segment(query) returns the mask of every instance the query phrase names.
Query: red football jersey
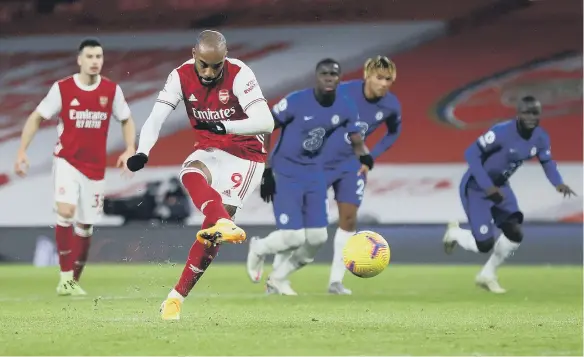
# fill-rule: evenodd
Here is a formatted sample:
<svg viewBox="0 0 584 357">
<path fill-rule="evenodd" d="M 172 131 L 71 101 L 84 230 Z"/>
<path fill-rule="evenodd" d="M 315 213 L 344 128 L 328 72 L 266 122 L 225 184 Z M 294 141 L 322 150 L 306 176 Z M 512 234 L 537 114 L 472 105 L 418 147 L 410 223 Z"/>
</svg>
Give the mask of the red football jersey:
<svg viewBox="0 0 584 357">
<path fill-rule="evenodd" d="M 58 81 L 52 86 L 48 94 L 38 106 L 37 110 L 43 118 L 48 119 L 58 115 L 59 119 L 58 130 L 59 139 L 54 151 L 55 156 L 61 157 L 90 179 L 95 180 L 101 180 L 105 177 L 107 137 L 111 115 L 122 121 L 130 118 L 130 110 L 126 102 L 120 87 L 114 82 L 104 77 L 99 77 L 96 83 L 90 86 L 83 85 L 79 80 L 77 74 Z"/>
<path fill-rule="evenodd" d="M 258 101 L 265 101 L 263 94 L 251 69 L 241 61 L 233 58 L 227 58 L 224 65 L 223 74 L 220 80 L 212 87 L 207 87 L 201 84 L 194 69 L 194 59 L 187 61 L 170 74 L 163 90 L 158 97 L 157 101 L 175 107 L 183 100 L 192 126 L 196 125 L 196 120 L 211 121 L 232 121 L 247 119 L 245 110 Z M 225 135 L 219 135 L 206 131 L 196 130 L 196 149 L 215 148 L 220 149 L 233 155 L 248 160 L 258 162 L 265 162 L 267 154 L 263 144 L 263 135 L 249 136 L 229 134 Z"/>
</svg>

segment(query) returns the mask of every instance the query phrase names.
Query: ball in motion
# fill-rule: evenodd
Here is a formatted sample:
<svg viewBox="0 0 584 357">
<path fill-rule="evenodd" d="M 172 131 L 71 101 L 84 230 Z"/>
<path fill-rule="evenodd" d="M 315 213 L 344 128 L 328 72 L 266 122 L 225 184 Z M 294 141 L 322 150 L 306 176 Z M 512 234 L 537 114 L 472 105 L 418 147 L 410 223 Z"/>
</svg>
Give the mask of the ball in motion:
<svg viewBox="0 0 584 357">
<path fill-rule="evenodd" d="M 390 262 L 390 249 L 386 240 L 380 234 L 370 231 L 359 231 L 349 239 L 343 250 L 343 260 L 346 267 L 350 272 L 356 276 L 363 278 L 370 278 L 376 276 L 382 272 Z"/>
</svg>

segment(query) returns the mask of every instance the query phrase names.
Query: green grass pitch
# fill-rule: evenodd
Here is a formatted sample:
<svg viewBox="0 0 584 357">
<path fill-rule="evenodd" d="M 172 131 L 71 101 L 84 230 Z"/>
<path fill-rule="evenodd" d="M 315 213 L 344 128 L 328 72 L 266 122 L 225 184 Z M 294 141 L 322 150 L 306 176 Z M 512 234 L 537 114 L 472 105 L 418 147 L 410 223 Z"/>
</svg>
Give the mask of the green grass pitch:
<svg viewBox="0 0 584 357">
<path fill-rule="evenodd" d="M 491 295 L 474 286 L 474 276 L 479 268 L 475 266 L 422 266 L 392 265 L 378 277 L 366 280 L 347 275 L 346 285 L 354 290 L 353 296 L 330 296 L 325 293 L 328 274 L 327 266 L 307 266 L 292 278 L 293 287 L 301 294 L 297 297 L 265 296 L 262 285 L 249 283 L 243 265 L 216 265 L 211 267 L 183 306 L 182 320 L 178 322 L 160 321 L 158 307 L 180 274 L 182 265 L 95 265 L 87 267 L 81 284 L 91 295 L 83 298 L 57 297 L 54 292 L 57 281 L 57 269 L 16 266 L 0 266 L 0 355 L 337 355 L 582 355 L 582 267 L 504 266 L 500 273 L 501 284 L 509 290 L 506 295 Z"/>
</svg>

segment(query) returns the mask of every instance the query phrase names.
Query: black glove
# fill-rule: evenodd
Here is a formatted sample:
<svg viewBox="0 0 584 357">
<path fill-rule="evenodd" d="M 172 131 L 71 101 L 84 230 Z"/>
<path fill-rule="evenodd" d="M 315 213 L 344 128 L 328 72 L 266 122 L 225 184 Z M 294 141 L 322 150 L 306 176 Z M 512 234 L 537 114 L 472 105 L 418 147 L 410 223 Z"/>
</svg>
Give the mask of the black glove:
<svg viewBox="0 0 584 357">
<path fill-rule="evenodd" d="M 226 134 L 226 130 L 224 124 L 219 121 L 203 121 L 197 120 L 195 125 L 194 128 L 198 130 L 203 130 L 208 131 L 212 133 L 220 135 L 224 135 Z"/>
<path fill-rule="evenodd" d="M 263 200 L 268 203 L 273 202 L 274 196 L 276 192 L 276 185 L 274 176 L 271 168 L 265 168 L 262 177 L 260 189 L 260 195 Z"/>
<path fill-rule="evenodd" d="M 372 156 L 369 154 L 364 154 L 366 155 L 361 155 L 359 158 L 360 163 L 368 167 L 370 171 L 372 169 L 374 165 L 374 161 Z"/>
<path fill-rule="evenodd" d="M 501 203 L 504 199 L 504 196 L 500 189 L 496 186 L 494 186 L 486 190 L 486 195 L 488 199 L 497 204 Z"/>
<path fill-rule="evenodd" d="M 146 154 L 142 153 L 138 153 L 128 158 L 128 159 L 126 163 L 127 167 L 130 171 L 135 172 L 141 169 L 145 166 L 148 161 L 148 157 Z"/>
</svg>

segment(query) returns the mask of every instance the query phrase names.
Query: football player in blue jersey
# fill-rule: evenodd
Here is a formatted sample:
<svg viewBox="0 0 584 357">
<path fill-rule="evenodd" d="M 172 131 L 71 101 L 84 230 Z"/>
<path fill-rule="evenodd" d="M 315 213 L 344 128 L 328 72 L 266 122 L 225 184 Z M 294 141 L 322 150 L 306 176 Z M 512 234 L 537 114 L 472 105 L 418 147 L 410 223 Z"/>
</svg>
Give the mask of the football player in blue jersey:
<svg viewBox="0 0 584 357">
<path fill-rule="evenodd" d="M 359 162 L 355 157 L 347 134 L 337 130 L 333 133 L 327 142 L 323 151 L 325 172 L 328 187 L 333 189 L 338 208 L 338 227 L 334 239 L 334 252 L 329 281 L 329 294 L 351 294 L 350 290 L 344 287 L 342 283 L 346 269 L 342 257 L 342 251 L 349 238 L 356 233 L 357 219 L 357 211 L 363 199 L 367 179 L 365 174 L 355 175 L 359 168 Z M 364 79 L 344 82 L 339 85 L 338 92 L 347 96 L 355 102 L 359 115 L 358 126 L 362 136 L 367 137 L 380 126 L 386 125 L 386 134 L 372 149 L 371 154 L 374 160 L 386 151 L 395 143 L 401 132 L 401 105 L 398 98 L 388 90 L 396 79 L 396 67 L 394 62 L 384 56 L 377 56 L 366 61 L 364 67 Z M 273 260 L 275 267 L 286 257 L 286 253 L 278 253 Z"/>
<path fill-rule="evenodd" d="M 348 138 L 354 154 L 360 162 L 353 175 L 366 174 L 373 166 L 373 159 L 366 147 L 358 125 L 358 112 L 353 101 L 338 94 L 337 89 L 341 73 L 339 63 L 331 59 L 326 59 L 319 62 L 316 67 L 316 87 L 291 93 L 274 106 L 273 113 L 276 127 L 281 127 L 281 132 L 264 173 L 261 185 L 261 196 L 267 202 L 273 201 L 274 212 L 278 231 L 263 239 L 251 238 L 247 262 L 248 274 L 253 282 L 260 282 L 265 256 L 287 251 L 292 251 L 271 273 L 266 283 L 268 292 L 285 295 L 296 295 L 289 285 L 288 276 L 303 266 L 313 261 L 317 251 L 326 241 L 328 220 L 326 203 L 327 184 L 324 169 L 322 152 L 326 141 L 338 131 Z"/>
<path fill-rule="evenodd" d="M 475 279 L 477 285 L 493 293 L 506 293 L 499 284 L 496 274 L 498 267 L 517 250 L 523 239 L 522 225 L 524 217 L 518 206 L 517 200 L 508 180 L 525 161 L 537 157 L 549 181 L 557 191 L 565 196 L 575 195 L 574 191 L 565 184 L 551 155 L 550 140 L 546 131 L 538 125 L 542 110 L 540 102 L 532 96 L 526 96 L 519 100 L 517 118 L 497 124 L 491 128 L 466 150 L 465 155 L 468 167 L 461 181 L 459 189 L 460 198 L 471 229 L 469 230 L 459 228 L 458 222 L 450 222 L 443 238 L 443 242 L 446 253 L 450 254 L 457 245 L 468 251 L 486 253 L 493 251 L 490 257 Z M 495 226 L 503 233 L 495 241 Z"/>
</svg>

